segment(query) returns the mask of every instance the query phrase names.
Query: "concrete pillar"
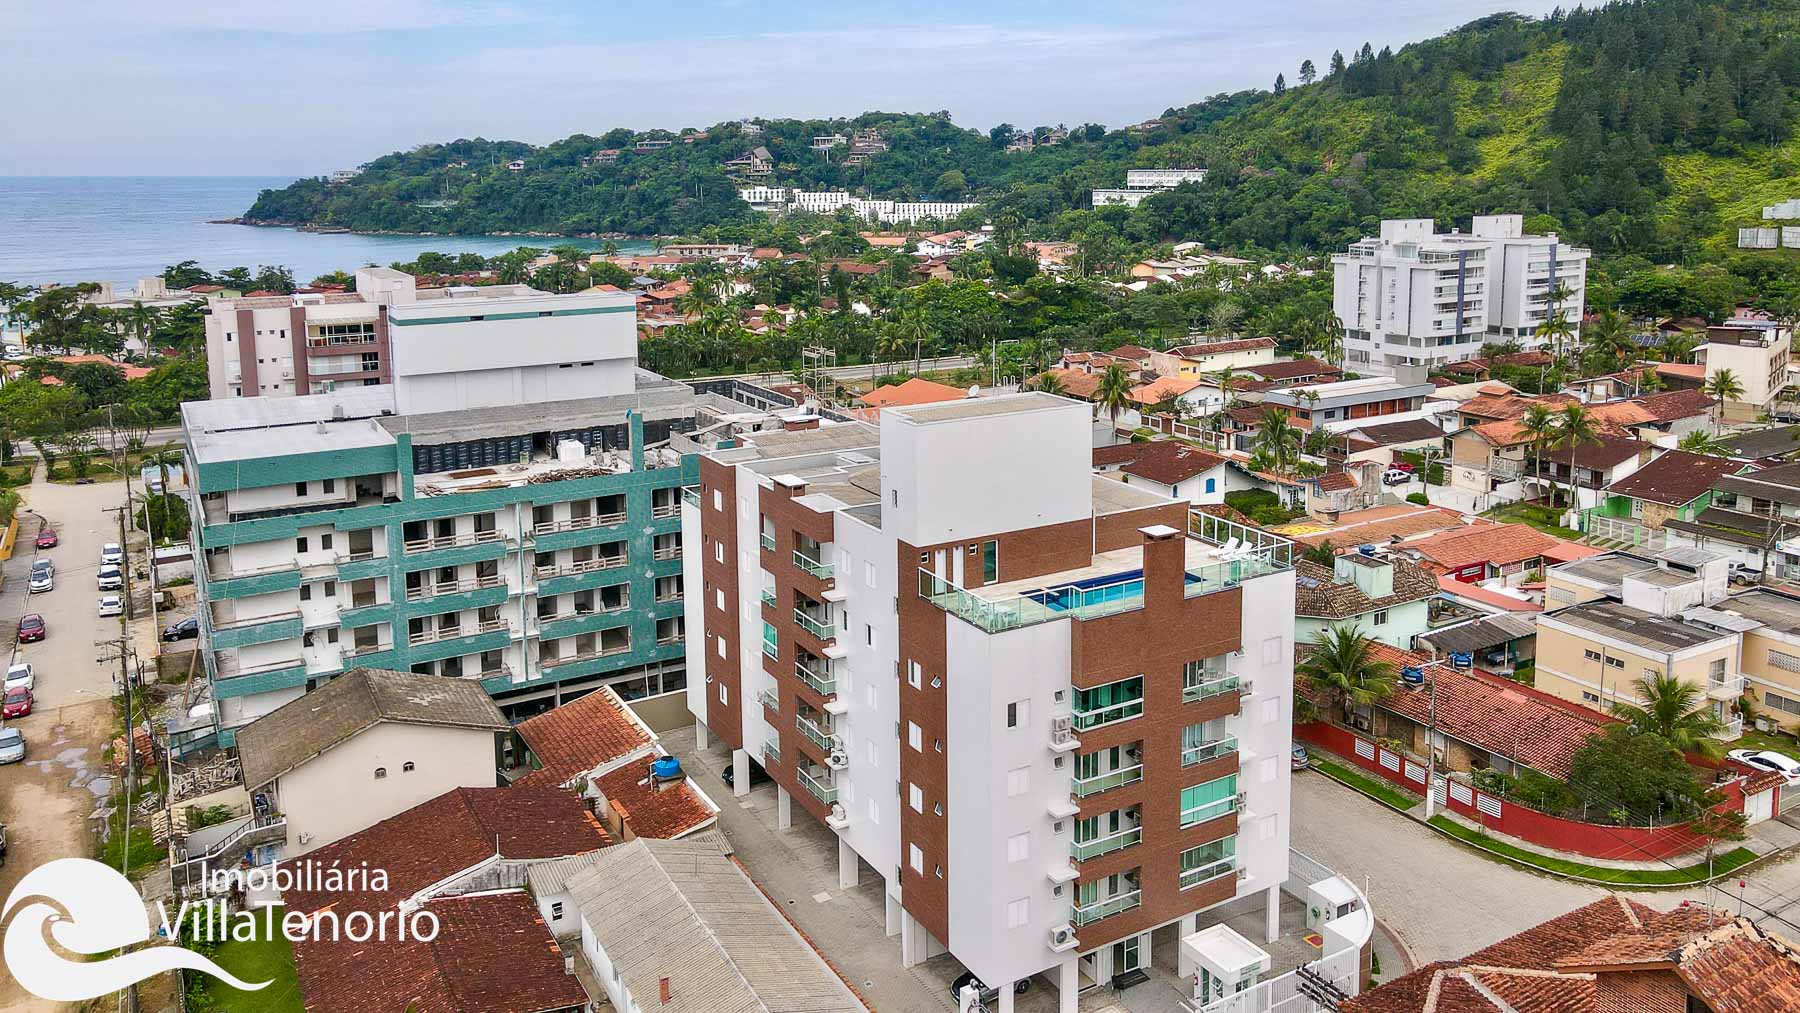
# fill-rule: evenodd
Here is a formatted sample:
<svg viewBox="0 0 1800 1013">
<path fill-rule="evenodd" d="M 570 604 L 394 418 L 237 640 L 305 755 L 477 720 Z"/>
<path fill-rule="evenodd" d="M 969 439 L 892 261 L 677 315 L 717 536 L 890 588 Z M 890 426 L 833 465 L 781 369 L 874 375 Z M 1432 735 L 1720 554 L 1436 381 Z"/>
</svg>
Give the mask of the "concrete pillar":
<svg viewBox="0 0 1800 1013">
<path fill-rule="evenodd" d="M 702 721 L 696 719 L 694 723 L 696 751 L 705 751 L 709 746 L 708 729 Z"/>
<path fill-rule="evenodd" d="M 884 891 L 885 933 L 887 937 L 893 937 L 901 934 L 904 911 L 898 898 L 890 891 Z"/>
<path fill-rule="evenodd" d="M 1181 916 L 1178 931 L 1178 973 L 1185 978 L 1190 977 L 1197 969 L 1185 948 L 1179 945 L 1179 940 L 1193 934 L 1199 930 L 1199 913 L 1194 913 Z"/>
<path fill-rule="evenodd" d="M 839 887 L 845 889 L 857 887 L 860 876 L 860 860 L 858 855 L 845 839 L 840 837 L 838 847 L 839 874 L 838 879 Z"/>
<path fill-rule="evenodd" d="M 925 931 L 915 918 L 902 909 L 901 914 L 901 931 L 902 967 L 910 968 L 923 962 L 924 939 Z"/>
<path fill-rule="evenodd" d="M 1078 1013 L 1079 985 L 1079 958 L 1072 954 L 1058 967 L 1058 984 L 1059 998 L 1058 1013 Z"/>
<path fill-rule="evenodd" d="M 1015 1013 L 1014 982 L 1008 981 L 998 985 L 998 1013 Z"/>
<path fill-rule="evenodd" d="M 744 749 L 733 749 L 732 754 L 732 760 L 734 776 L 733 795 L 740 798 L 747 796 L 750 791 L 750 756 Z"/>
<path fill-rule="evenodd" d="M 1266 943 L 1275 943 L 1281 936 L 1280 922 L 1280 886 L 1270 886 L 1266 891 Z"/>
<path fill-rule="evenodd" d="M 790 830 L 792 825 L 792 798 L 786 787 L 777 787 L 778 797 L 777 830 Z"/>
<path fill-rule="evenodd" d="M 1140 943 L 1138 961 L 1138 966 L 1145 969 L 1152 967 L 1152 944 L 1153 932 L 1144 932 L 1139 937 Z"/>
</svg>

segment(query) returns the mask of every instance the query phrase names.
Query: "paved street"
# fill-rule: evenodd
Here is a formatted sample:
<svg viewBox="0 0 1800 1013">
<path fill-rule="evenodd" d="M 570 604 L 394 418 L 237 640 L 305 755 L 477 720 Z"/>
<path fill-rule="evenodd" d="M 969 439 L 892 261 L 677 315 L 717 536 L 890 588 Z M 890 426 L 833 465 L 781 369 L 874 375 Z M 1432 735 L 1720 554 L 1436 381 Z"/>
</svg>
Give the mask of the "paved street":
<svg viewBox="0 0 1800 1013">
<path fill-rule="evenodd" d="M 26 872 L 51 858 L 91 855 L 93 830 L 90 820 L 112 786 L 101 765 L 101 753 L 112 724 L 113 673 L 97 662 L 96 638 L 117 635 L 117 620 L 97 618 L 95 576 L 101 545 L 118 537 L 114 516 L 103 510 L 123 499 L 123 483 L 68 487 L 39 480 L 23 492 L 30 514 L 23 514 L 18 549 L 6 566 L 0 606 L 0 650 L 15 652 L 16 621 L 24 611 L 44 615 L 48 629 L 47 640 L 17 648 L 17 660 L 30 662 L 38 674 L 35 713 L 11 723 L 26 734 L 27 762 L 0 768 L 0 821 L 8 827 L 8 859 L 0 874 L 0 897 Z M 26 591 L 39 517 L 59 532 L 61 545 L 42 554 L 57 564 L 57 584 L 52 592 L 30 595 Z M 57 1009 L 57 1005 L 34 1002 L 18 990 L 9 976 L 0 975 L 0 1009 Z"/>
</svg>

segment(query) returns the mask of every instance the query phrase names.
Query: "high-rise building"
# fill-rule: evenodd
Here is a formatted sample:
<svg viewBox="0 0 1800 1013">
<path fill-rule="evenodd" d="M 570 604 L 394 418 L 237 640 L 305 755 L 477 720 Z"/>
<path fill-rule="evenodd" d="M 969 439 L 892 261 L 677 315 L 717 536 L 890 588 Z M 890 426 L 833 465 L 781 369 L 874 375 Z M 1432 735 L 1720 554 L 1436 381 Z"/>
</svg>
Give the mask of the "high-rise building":
<svg viewBox="0 0 1800 1013">
<path fill-rule="evenodd" d="M 888 927 L 909 966 L 948 950 L 1011 1005 L 1011 983 L 1048 971 L 1070 1012 L 1080 985 L 1149 964 L 1151 931 L 1170 925 L 1192 934 L 1205 911 L 1236 898 L 1261 896 L 1273 911 L 1288 870 L 1294 582 L 1288 541 L 1092 473 L 1089 406 L 1038 393 L 882 410 L 878 427 L 849 422 L 801 431 L 704 434 L 696 487 L 684 497 L 689 696 L 702 746 L 714 735 L 730 746 L 740 795 L 756 761 L 777 781 L 781 826 L 799 810 L 838 834 L 841 885 L 855 884 L 864 862 L 885 879 Z"/>
<path fill-rule="evenodd" d="M 1590 251 L 1563 244 L 1556 235 L 1524 235 L 1520 215 L 1475 216 L 1471 232 L 1436 233 L 1432 219 L 1383 220 L 1379 237 L 1364 238 L 1334 257 L 1334 309 L 1343 326 L 1346 369 L 1392 375 L 1402 366 L 1436 367 L 1475 356 L 1486 341 L 1511 341 L 1534 347 L 1547 343 L 1537 333 L 1554 309 L 1552 295 L 1561 295 L 1559 306 L 1573 339 L 1578 339 L 1585 298 L 1585 270 Z"/>
<path fill-rule="evenodd" d="M 665 446 L 671 432 L 692 428 L 698 399 L 692 388 L 638 369 L 630 295 L 557 296 L 514 288 L 504 295 L 420 295 L 417 303 L 367 303 L 390 336 L 381 365 L 391 382 L 302 396 L 226 397 L 182 406 L 203 660 L 211 692 L 207 707 L 196 710 L 184 741 L 231 730 L 355 666 L 477 679 L 514 718 L 551 705 L 570 690 L 612 683 L 626 699 L 679 690 L 684 684 L 680 488 L 695 481 L 694 462 Z"/>
</svg>

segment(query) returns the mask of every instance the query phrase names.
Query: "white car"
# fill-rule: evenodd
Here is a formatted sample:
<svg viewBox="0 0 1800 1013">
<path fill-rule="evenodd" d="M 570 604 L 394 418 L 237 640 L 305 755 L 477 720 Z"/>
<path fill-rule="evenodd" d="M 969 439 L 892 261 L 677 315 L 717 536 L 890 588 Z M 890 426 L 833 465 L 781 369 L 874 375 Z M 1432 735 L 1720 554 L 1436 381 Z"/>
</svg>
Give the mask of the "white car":
<svg viewBox="0 0 1800 1013">
<path fill-rule="evenodd" d="M 20 663 L 12 666 L 8 669 L 4 683 L 4 688 L 9 690 L 17 686 L 22 686 L 28 689 L 35 689 L 35 673 L 32 665 L 28 663 Z"/>
<path fill-rule="evenodd" d="M 98 616 L 103 617 L 113 617 L 123 615 L 123 605 L 122 598 L 117 595 L 102 596 L 98 601 Z"/>
<path fill-rule="evenodd" d="M 1384 472 L 1382 480 L 1384 485 L 1397 485 L 1409 483 L 1413 478 L 1413 473 L 1397 469 L 1391 469 Z"/>
<path fill-rule="evenodd" d="M 120 590 L 123 586 L 122 572 L 117 565 L 102 566 L 97 575 L 97 589 L 102 590 Z"/>
<path fill-rule="evenodd" d="M 53 590 L 54 584 L 54 576 L 53 572 L 46 570 L 32 572 L 28 588 L 29 593 L 44 593 Z"/>
<path fill-rule="evenodd" d="M 102 549 L 100 561 L 102 567 L 112 566 L 117 567 L 123 563 L 123 551 L 118 543 L 106 543 Z"/>
<path fill-rule="evenodd" d="M 1800 762 L 1782 753 L 1768 750 L 1736 749 L 1727 754 L 1729 758 L 1756 768 L 1775 772 L 1783 775 L 1788 784 L 1800 784 Z"/>
<path fill-rule="evenodd" d="M 23 735 L 17 728 L 8 727 L 0 730 L 0 764 L 8 764 L 22 761 L 26 755 L 26 747 Z"/>
</svg>

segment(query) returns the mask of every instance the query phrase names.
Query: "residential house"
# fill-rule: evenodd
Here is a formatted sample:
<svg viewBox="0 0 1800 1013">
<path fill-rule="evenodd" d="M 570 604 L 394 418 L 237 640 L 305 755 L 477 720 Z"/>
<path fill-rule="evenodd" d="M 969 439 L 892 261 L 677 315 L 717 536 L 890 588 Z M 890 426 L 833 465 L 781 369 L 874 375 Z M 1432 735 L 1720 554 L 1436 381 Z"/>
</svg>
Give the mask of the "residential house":
<svg viewBox="0 0 1800 1013">
<path fill-rule="evenodd" d="M 1729 450 L 1731 457 L 1737 460 L 1755 462 L 1765 467 L 1800 457 L 1800 425 L 1784 425 L 1735 433 L 1721 434 L 1718 438 Z"/>
<path fill-rule="evenodd" d="M 1343 626 L 1397 648 L 1409 649 L 1414 637 L 1429 629 L 1429 603 L 1438 596 L 1437 579 L 1410 560 L 1388 553 L 1354 551 L 1337 555 L 1331 567 L 1304 559 L 1296 563 L 1295 632 L 1296 643 L 1318 643 L 1330 627 Z"/>
<path fill-rule="evenodd" d="M 1453 576 L 1439 575 L 1438 580 L 1440 594 L 1446 601 L 1480 616 L 1511 615 L 1530 618 L 1544 609 L 1541 593 L 1508 585 L 1503 578 L 1492 579 L 1486 585 L 1464 582 Z"/>
<path fill-rule="evenodd" d="M 613 1009 L 626 1013 L 712 1013 L 718 1011 L 807 1011 L 811 1013 L 867 1013 L 868 1008 L 730 856 L 729 844 L 715 833 L 679 841 L 640 840 L 606 849 L 587 860 L 589 867 L 569 874 L 564 885 L 579 920 L 579 946 Z"/>
<path fill-rule="evenodd" d="M 1607 487 L 1597 505 L 1585 512 L 1584 529 L 1594 537 L 1635 544 L 1645 541 L 1669 519 L 1692 521 L 1711 503 L 1713 483 L 1723 476 L 1733 474 L 1744 466 L 1740 461 L 1676 450 L 1668 451 Z"/>
<path fill-rule="evenodd" d="M 1685 904 L 1666 912 L 1613 894 L 1456 960 L 1434 962 L 1339 1004 L 1339 1013 L 1517 1013 L 1524 1010 L 1564 1013 L 1622 1013 L 1626 1011 L 1735 1011 L 1739 1013 L 1776 1013 L 1800 1008 L 1800 947 L 1750 920 L 1704 906 Z"/>
<path fill-rule="evenodd" d="M 893 407 L 935 403 L 965 399 L 972 395 L 969 390 L 938 383 L 918 377 L 913 377 L 901 383 L 877 387 L 868 393 L 858 397 L 858 401 L 867 408 L 876 410 Z"/>
<path fill-rule="evenodd" d="M 1240 369 L 1273 363 L 1276 358 L 1276 341 L 1272 337 L 1253 338 L 1224 338 L 1195 341 L 1172 348 L 1165 352 L 1153 352 L 1151 358 L 1152 366 L 1159 375 L 1192 377 L 1202 374 L 1219 372 L 1227 368 Z"/>
<path fill-rule="evenodd" d="M 1527 574 L 1539 568 L 1545 552 L 1562 541 L 1521 522 L 1447 531 L 1403 546 L 1398 550 L 1415 558 L 1430 571 L 1468 584 L 1499 578 L 1509 585 L 1519 583 Z"/>
<path fill-rule="evenodd" d="M 1443 660 L 1456 653 L 1466 654 L 1489 671 L 1508 676 L 1535 658 L 1536 624 L 1530 617 L 1510 614 L 1493 614 L 1472 621 L 1425 632 L 1413 644 L 1416 650 L 1437 660 Z"/>
<path fill-rule="evenodd" d="M 672 770 L 656 735 L 610 687 L 603 687 L 522 722 L 515 731 L 525 747 L 529 768 L 513 782 L 520 786 L 551 785 L 575 791 L 587 800 L 614 840 L 624 841 L 639 837 L 680 838 L 716 824 L 718 807 L 675 763 Z"/>
<path fill-rule="evenodd" d="M 1223 503 L 1227 487 L 1227 458 L 1179 440 L 1153 440 L 1145 442 L 1132 442 L 1094 450 L 1094 465 L 1100 474 L 1111 476 L 1123 484 L 1140 487 L 1170 499 L 1182 499 L 1197 505 Z"/>
<path fill-rule="evenodd" d="M 1447 364 L 1442 368 L 1445 374 L 1466 379 L 1489 380 L 1495 367 L 1527 369 L 1547 369 L 1554 364 L 1554 356 L 1545 351 L 1535 350 L 1492 356 L 1477 356 L 1467 360 Z"/>
<path fill-rule="evenodd" d="M 1471 527 L 1459 512 L 1443 507 L 1424 505 L 1398 504 L 1342 513 L 1329 525 L 1308 521 L 1280 527 L 1276 531 L 1309 547 L 1330 542 L 1338 552 L 1353 551 L 1356 546 L 1394 544 L 1416 541 L 1447 531 L 1463 530 Z M 1494 526 L 1482 519 L 1474 527 Z"/>
<path fill-rule="evenodd" d="M 1153 370 L 1153 350 L 1141 346 L 1130 344 L 1125 344 L 1111 350 L 1108 354 L 1111 358 L 1129 366 L 1141 370 Z"/>
<path fill-rule="evenodd" d="M 1567 491 L 1573 483 L 1575 508 L 1581 510 L 1590 509 L 1605 498 L 1605 488 L 1630 476 L 1662 451 L 1655 445 L 1602 430 L 1596 441 L 1552 448 L 1543 454 L 1541 465 L 1522 476 L 1527 487 L 1543 484 L 1546 494 L 1551 487 Z"/>
<path fill-rule="evenodd" d="M 1534 396 L 1513 392 L 1494 395 L 1485 393 L 1465 401 L 1456 410 L 1459 426 L 1465 428 L 1496 421 L 1516 420 L 1522 416 L 1534 405 L 1541 405 L 1553 411 L 1560 410 L 1564 405 L 1580 403 L 1572 395 L 1557 393 Z"/>
<path fill-rule="evenodd" d="M 1724 418 L 1734 421 L 1751 420 L 1771 410 L 1788 383 L 1791 331 L 1784 326 L 1747 322 L 1706 328 L 1706 343 L 1695 350 L 1696 363 L 1705 369 L 1705 381 L 1709 383 L 1722 372 L 1729 371 L 1744 391 L 1737 397 L 1727 400 L 1723 407 Z"/>
<path fill-rule="evenodd" d="M 1344 373 L 1340 368 L 1315 359 L 1303 358 L 1243 366 L 1240 371 L 1261 380 L 1285 385 L 1319 383 L 1329 383 L 1342 379 Z"/>
<path fill-rule="evenodd" d="M 384 937 L 379 960 L 367 959 L 368 942 L 348 934 L 306 933 L 292 943 L 301 999 L 311 1013 L 364 1013 L 371 1010 L 455 1010 L 461 1013 L 578 1013 L 589 1008 L 589 999 L 524 885 L 534 865 L 599 849 L 611 841 L 574 794 L 554 787 L 455 789 L 286 865 L 295 885 L 280 896 L 288 918 L 335 918 L 340 926 L 361 912 L 373 922 L 397 911 L 426 911 L 437 917 L 438 931 L 434 939 Z M 351 885 L 339 891 L 324 888 L 338 877 Z M 367 874 L 370 869 L 386 873 L 380 880 Z"/>
<path fill-rule="evenodd" d="M 1418 417 L 1427 396 L 1436 389 L 1428 383 L 1407 383 L 1386 377 L 1365 378 L 1264 390 L 1245 397 L 1268 407 L 1281 408 L 1289 414 L 1293 425 L 1302 430 L 1326 429 L 1335 432 L 1345 432 L 1376 419 L 1400 421 L 1407 417 Z"/>
<path fill-rule="evenodd" d="M 1666 518 L 1663 527 L 1671 544 L 1684 544 L 1729 556 L 1735 565 L 1758 574 L 1771 569 L 1770 575 L 1787 579 L 1800 573 L 1800 529 L 1800 463 L 1782 464 L 1744 474 L 1723 474 L 1712 484 L 1712 498 L 1692 520 Z"/>
<path fill-rule="evenodd" d="M 1445 433 L 1435 420 L 1421 418 L 1394 422 L 1375 422 L 1337 431 L 1336 435 L 1367 442 L 1380 448 L 1380 452 L 1366 457 L 1384 464 L 1392 463 L 1398 451 L 1420 451 L 1435 454 L 1438 460 L 1444 460 Z"/>
<path fill-rule="evenodd" d="M 358 667 L 246 725 L 237 732 L 237 743 L 247 789 L 267 797 L 270 811 L 285 818 L 285 841 L 280 857 L 289 860 L 332 843 L 456 788 L 494 787 L 498 782 L 498 745 L 511 728 L 479 682 Z"/>
<path fill-rule="evenodd" d="M 1135 412 L 1141 416 L 1149 413 L 1166 402 L 1178 406 L 1179 414 L 1194 415 L 1206 414 L 1210 403 L 1207 397 L 1209 389 L 1203 387 L 1199 379 L 1192 377 L 1159 377 L 1150 382 L 1132 388 L 1130 396 Z"/>
</svg>

